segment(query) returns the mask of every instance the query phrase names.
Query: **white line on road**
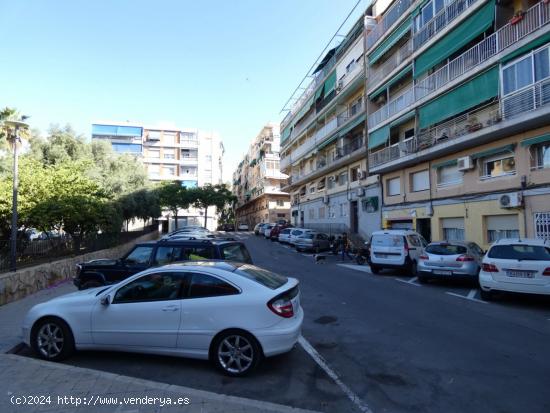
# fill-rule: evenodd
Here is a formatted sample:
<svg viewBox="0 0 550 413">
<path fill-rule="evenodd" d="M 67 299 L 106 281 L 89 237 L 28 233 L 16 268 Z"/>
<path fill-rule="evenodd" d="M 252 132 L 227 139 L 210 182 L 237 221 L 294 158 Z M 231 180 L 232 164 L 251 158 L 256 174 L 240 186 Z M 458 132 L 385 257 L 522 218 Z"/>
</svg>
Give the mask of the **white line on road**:
<svg viewBox="0 0 550 413">
<path fill-rule="evenodd" d="M 396 278 L 395 280 L 400 282 L 405 283 L 419 287 L 422 287 L 422 285 L 416 283 L 416 281 L 419 279 L 416 277 L 414 277 L 408 280 L 405 280 L 400 278 Z"/>
<path fill-rule="evenodd" d="M 468 299 L 470 299 L 474 298 L 475 294 L 477 293 L 477 289 L 471 289 L 467 296 Z"/>
<path fill-rule="evenodd" d="M 359 408 L 359 410 L 365 413 L 372 413 L 372 411 L 366 403 L 362 400 L 344 383 L 342 381 L 336 373 L 331 369 L 323 358 L 303 336 L 300 336 L 298 341 L 302 347 L 314 360 L 326 373 L 328 376 L 332 378 L 335 382 L 352 402 Z"/>
<path fill-rule="evenodd" d="M 487 302 L 474 298 L 470 297 L 471 290 L 467 297 L 466 296 L 451 292 L 446 292 L 446 294 L 458 297 L 464 299 L 480 303 L 487 304 Z"/>
</svg>

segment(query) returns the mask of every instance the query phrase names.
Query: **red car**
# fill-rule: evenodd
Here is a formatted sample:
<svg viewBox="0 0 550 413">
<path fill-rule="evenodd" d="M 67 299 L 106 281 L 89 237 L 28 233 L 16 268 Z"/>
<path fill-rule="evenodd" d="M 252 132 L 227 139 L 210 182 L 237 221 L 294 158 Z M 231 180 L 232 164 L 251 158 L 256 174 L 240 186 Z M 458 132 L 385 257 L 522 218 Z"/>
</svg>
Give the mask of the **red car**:
<svg viewBox="0 0 550 413">
<path fill-rule="evenodd" d="M 277 224 L 276 226 L 271 229 L 270 237 L 271 241 L 278 241 L 278 237 L 281 230 L 287 228 L 292 227 L 292 225 L 288 224 Z"/>
</svg>

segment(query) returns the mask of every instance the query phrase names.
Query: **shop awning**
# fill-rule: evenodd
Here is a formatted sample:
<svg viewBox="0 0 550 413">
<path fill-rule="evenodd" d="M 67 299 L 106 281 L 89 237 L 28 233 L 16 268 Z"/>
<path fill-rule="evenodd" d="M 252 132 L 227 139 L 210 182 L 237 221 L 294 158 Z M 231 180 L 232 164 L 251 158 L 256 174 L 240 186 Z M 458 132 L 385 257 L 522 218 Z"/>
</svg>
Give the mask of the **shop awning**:
<svg viewBox="0 0 550 413">
<path fill-rule="evenodd" d="M 495 0 L 491 0 L 483 6 L 475 13 L 435 44 L 430 47 L 415 60 L 415 68 L 414 77 L 416 78 L 420 76 L 437 64 L 442 61 L 467 44 L 479 35 L 491 27 L 493 23 L 495 12 Z"/>
<path fill-rule="evenodd" d="M 384 144 L 388 141 L 390 133 L 390 129 L 389 125 L 388 125 L 369 133 L 368 138 L 368 148 L 371 149 L 375 148 Z"/>
<path fill-rule="evenodd" d="M 521 143 L 521 147 L 526 147 L 532 145 L 546 142 L 550 142 L 550 133 L 531 138 L 523 140 Z"/>
<path fill-rule="evenodd" d="M 506 63 L 521 55 L 526 53 L 538 47 L 550 42 L 550 32 L 528 43 L 522 47 L 516 49 L 502 58 L 500 63 Z"/>
<path fill-rule="evenodd" d="M 480 152 L 478 152 L 472 155 L 472 159 L 477 159 L 484 158 L 502 153 L 507 152 L 514 152 L 515 146 L 515 144 L 510 144 L 501 147 L 495 148 Z"/>
<path fill-rule="evenodd" d="M 412 71 L 412 65 L 409 65 L 398 73 L 391 79 L 382 86 L 377 89 L 367 97 L 371 100 L 383 93 L 390 87 L 392 86 Z"/>
<path fill-rule="evenodd" d="M 499 87 L 499 68 L 496 66 L 491 69 L 447 93 L 433 100 L 429 103 L 419 108 L 419 128 L 422 129 L 442 121 L 467 110 L 498 95 Z"/>
<path fill-rule="evenodd" d="M 371 65 L 375 63 L 397 43 L 406 33 L 410 31 L 411 27 L 411 19 L 409 18 L 393 31 L 384 41 L 369 54 L 369 64 Z"/>
<path fill-rule="evenodd" d="M 338 134 L 340 137 L 344 135 L 360 124 L 365 122 L 366 116 L 366 114 L 362 114 L 352 121 L 342 129 L 340 131 Z"/>
</svg>

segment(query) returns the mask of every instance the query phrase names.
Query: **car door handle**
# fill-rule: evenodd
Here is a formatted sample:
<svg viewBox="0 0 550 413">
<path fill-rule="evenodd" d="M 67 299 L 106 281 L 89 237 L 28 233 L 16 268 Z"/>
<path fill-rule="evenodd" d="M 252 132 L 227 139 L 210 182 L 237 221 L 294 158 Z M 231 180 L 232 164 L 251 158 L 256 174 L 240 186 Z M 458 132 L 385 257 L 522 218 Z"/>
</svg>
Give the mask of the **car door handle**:
<svg viewBox="0 0 550 413">
<path fill-rule="evenodd" d="M 178 311 L 179 309 L 179 307 L 177 306 L 166 306 L 168 307 L 164 307 L 163 306 L 162 311 L 168 312 L 166 311 Z"/>
</svg>

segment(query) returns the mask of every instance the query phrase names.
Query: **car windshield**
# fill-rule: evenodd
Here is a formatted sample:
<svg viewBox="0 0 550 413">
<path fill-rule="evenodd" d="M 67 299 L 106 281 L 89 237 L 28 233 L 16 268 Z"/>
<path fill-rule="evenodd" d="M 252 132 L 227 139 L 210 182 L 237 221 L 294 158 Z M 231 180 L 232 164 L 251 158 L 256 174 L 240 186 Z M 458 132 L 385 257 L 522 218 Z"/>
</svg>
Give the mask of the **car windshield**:
<svg viewBox="0 0 550 413">
<path fill-rule="evenodd" d="M 248 279 L 252 280 L 273 290 L 277 289 L 287 283 L 288 279 L 287 277 L 283 276 L 261 268 L 251 265 L 242 265 L 237 268 L 234 273 L 238 274 Z"/>
<path fill-rule="evenodd" d="M 374 235 L 372 238 L 372 246 L 393 247 L 399 247 L 403 246 L 404 242 L 403 236 L 399 235 Z"/>
<path fill-rule="evenodd" d="M 495 245 L 489 250 L 488 257 L 491 258 L 501 259 L 522 260 L 550 261 L 550 248 L 532 245 L 515 244 L 513 245 Z"/>
<path fill-rule="evenodd" d="M 431 244 L 426 247 L 426 252 L 431 254 L 438 255 L 455 255 L 464 254 L 467 252 L 467 248 L 463 246 L 459 245 L 445 244 Z"/>
</svg>

